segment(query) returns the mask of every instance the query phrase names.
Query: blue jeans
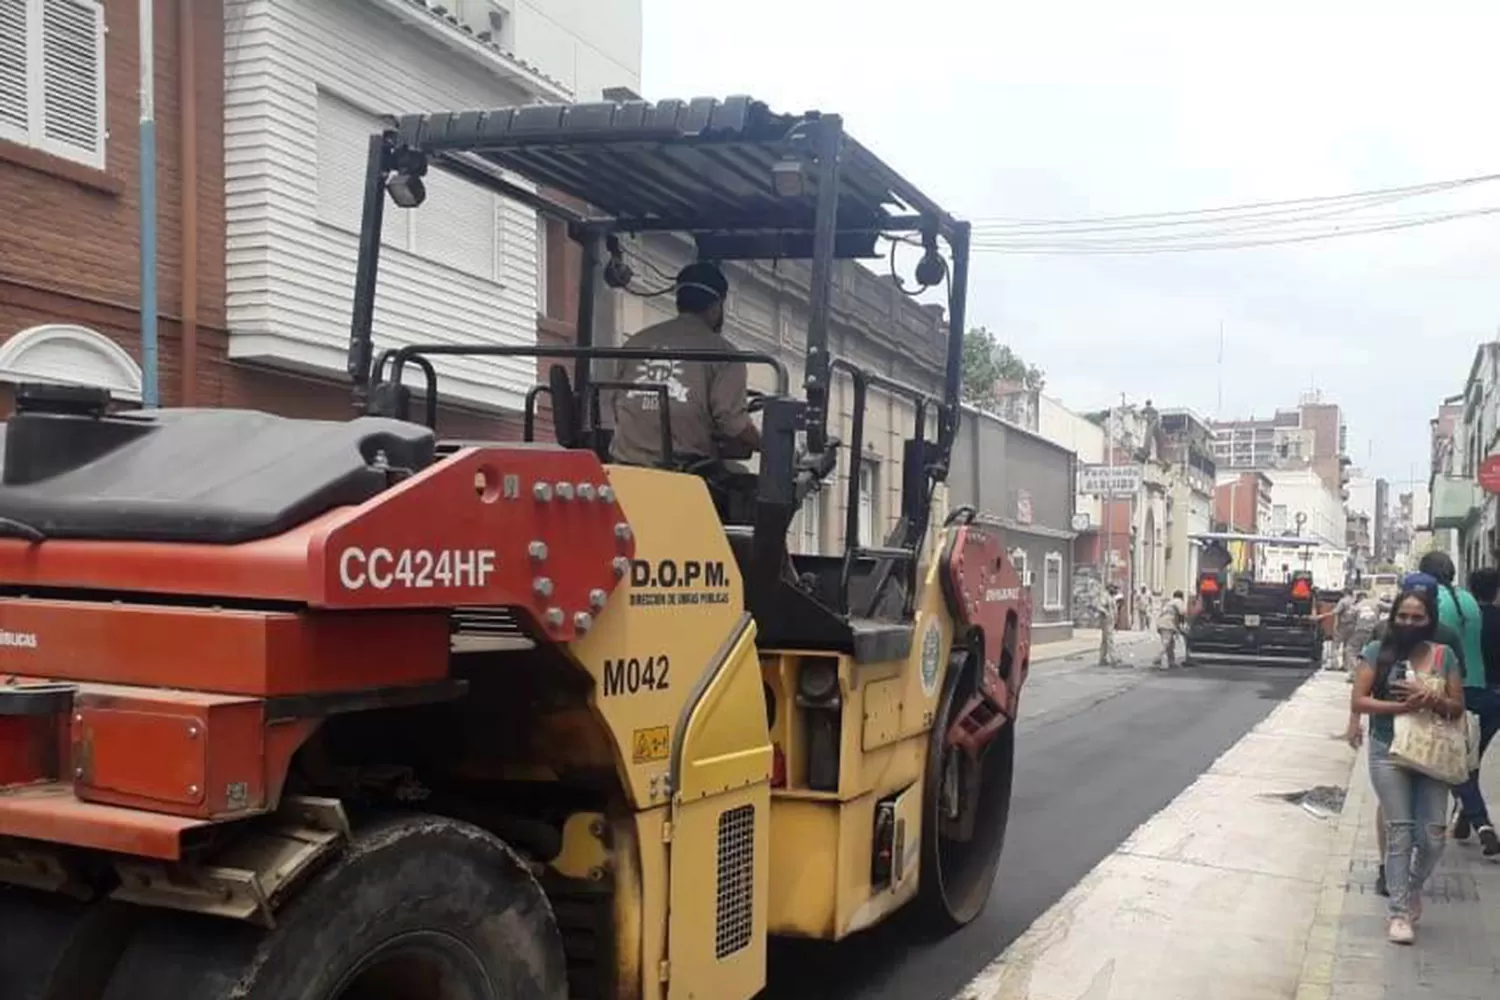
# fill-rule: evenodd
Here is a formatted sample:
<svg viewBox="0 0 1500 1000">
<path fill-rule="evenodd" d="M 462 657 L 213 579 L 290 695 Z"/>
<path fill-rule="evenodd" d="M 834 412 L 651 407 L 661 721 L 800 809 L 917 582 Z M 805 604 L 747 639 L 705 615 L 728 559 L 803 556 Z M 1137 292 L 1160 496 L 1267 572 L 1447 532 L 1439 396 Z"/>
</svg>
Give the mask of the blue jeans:
<svg viewBox="0 0 1500 1000">
<path fill-rule="evenodd" d="M 1479 715 L 1480 727 L 1480 758 L 1500 728 L 1500 689 L 1464 688 L 1465 710 Z M 1485 802 L 1479 786 L 1479 772 L 1476 768 L 1463 784 L 1455 787 L 1453 793 L 1459 803 L 1462 814 L 1475 829 L 1491 825 Z"/>
<path fill-rule="evenodd" d="M 1389 895 L 1389 914 L 1393 917 L 1410 915 L 1410 902 L 1419 897 L 1423 886 L 1438 862 L 1445 844 L 1448 784 L 1400 766 L 1389 758 L 1389 745 L 1373 739 L 1369 743 L 1370 777 L 1384 815 L 1386 830 L 1385 874 Z"/>
</svg>

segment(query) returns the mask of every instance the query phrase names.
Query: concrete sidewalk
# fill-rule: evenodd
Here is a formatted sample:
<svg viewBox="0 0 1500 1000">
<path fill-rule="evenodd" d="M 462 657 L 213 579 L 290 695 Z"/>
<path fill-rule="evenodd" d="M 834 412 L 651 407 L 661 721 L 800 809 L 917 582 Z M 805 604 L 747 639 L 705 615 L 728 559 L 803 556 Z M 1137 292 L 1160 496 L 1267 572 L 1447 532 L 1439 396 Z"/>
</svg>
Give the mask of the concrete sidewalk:
<svg viewBox="0 0 1500 1000">
<path fill-rule="evenodd" d="M 1366 759 L 1362 753 L 1351 777 L 1349 796 L 1329 859 L 1296 1000 L 1492 1000 L 1500 995 L 1500 864 L 1484 859 L 1474 838 L 1465 843 L 1451 842 L 1424 892 L 1424 912 L 1414 947 L 1396 947 L 1386 941 L 1386 900 L 1374 892 L 1379 857 L 1375 824 L 1377 802 L 1370 784 Z M 1491 751 L 1487 758 L 1483 783 L 1492 816 L 1500 811 L 1500 751 Z"/>
<path fill-rule="evenodd" d="M 1316 674 L 1071 890 L 953 1000 L 1264 1000 L 1296 997 L 1324 891 L 1325 875 L 1340 829 L 1337 817 L 1301 801 L 1301 793 L 1339 791 L 1347 784 L 1355 755 L 1338 737 L 1347 718 L 1348 686 L 1341 675 Z"/>
<path fill-rule="evenodd" d="M 1450 844 L 1424 895 L 1427 904 L 1415 947 L 1399 947 L 1386 942 L 1385 900 L 1373 892 L 1378 859 L 1374 797 L 1363 752 L 1357 755 L 1338 738 L 1346 724 L 1349 687 L 1342 673 L 1319 672 L 1059 901 L 952 1000 L 1417 1000 L 1493 1000 L 1500 995 L 1500 865 L 1482 859 L 1476 842 Z M 1485 787 L 1493 811 L 1500 811 L 1500 750 L 1488 755 Z M 1341 815 L 1322 807 L 1347 788 Z"/>
</svg>

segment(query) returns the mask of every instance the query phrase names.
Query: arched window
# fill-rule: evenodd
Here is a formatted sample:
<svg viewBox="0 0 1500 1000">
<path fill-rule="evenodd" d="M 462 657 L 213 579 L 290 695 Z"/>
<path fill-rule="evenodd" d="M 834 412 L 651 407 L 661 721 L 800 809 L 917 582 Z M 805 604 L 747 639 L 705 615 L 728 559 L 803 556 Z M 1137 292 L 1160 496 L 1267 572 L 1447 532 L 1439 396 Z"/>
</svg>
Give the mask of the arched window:
<svg viewBox="0 0 1500 1000">
<path fill-rule="evenodd" d="M 141 398 L 142 371 L 127 352 L 107 336 L 82 326 L 63 324 L 46 324 L 19 331 L 0 345 L 0 381 L 10 383 L 33 382 L 94 386 L 108 389 L 114 399 L 139 402 Z"/>
</svg>

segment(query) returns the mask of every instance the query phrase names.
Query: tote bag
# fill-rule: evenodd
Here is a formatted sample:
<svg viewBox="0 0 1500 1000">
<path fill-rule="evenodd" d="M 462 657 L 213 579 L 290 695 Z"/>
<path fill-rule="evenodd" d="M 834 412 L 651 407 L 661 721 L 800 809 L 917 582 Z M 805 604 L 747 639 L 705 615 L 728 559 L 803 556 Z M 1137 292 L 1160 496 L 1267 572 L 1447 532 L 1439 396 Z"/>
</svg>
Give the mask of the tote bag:
<svg viewBox="0 0 1500 1000">
<path fill-rule="evenodd" d="M 1466 780 L 1470 771 L 1469 726 L 1465 713 L 1456 719 L 1446 719 L 1428 710 L 1395 716 L 1394 737 L 1390 750 L 1390 758 L 1403 767 L 1451 785 L 1458 785 Z M 1441 677 L 1421 677 L 1421 682 L 1437 692 L 1445 682 Z"/>
</svg>

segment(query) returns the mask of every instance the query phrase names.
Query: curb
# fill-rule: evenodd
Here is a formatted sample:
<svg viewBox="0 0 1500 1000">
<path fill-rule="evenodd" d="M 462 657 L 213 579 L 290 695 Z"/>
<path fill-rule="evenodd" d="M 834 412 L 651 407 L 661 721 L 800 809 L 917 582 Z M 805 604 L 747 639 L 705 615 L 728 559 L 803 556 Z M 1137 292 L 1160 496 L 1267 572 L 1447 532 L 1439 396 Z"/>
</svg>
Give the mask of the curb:
<svg viewBox="0 0 1500 1000">
<path fill-rule="evenodd" d="M 1308 932 L 1306 948 L 1294 1000 L 1327 1000 L 1331 997 L 1337 945 L 1347 892 L 1347 882 L 1369 791 L 1368 783 L 1354 780 L 1355 769 L 1367 758 L 1362 748 L 1351 764 L 1345 787 L 1347 794 L 1335 834 L 1333 847 L 1325 865 L 1316 912 Z"/>
<path fill-rule="evenodd" d="M 1070 659 L 1075 657 L 1096 656 L 1098 649 L 1098 640 L 1090 640 L 1089 644 L 1065 649 L 1061 648 L 1049 650 L 1048 647 L 1055 644 L 1033 645 L 1031 661 L 1032 665 Z M 1116 646 L 1133 646 L 1155 638 L 1154 634 L 1148 635 L 1135 632 L 1116 633 Z M 1075 640 L 1060 640 L 1055 645 L 1059 647 Z"/>
</svg>

